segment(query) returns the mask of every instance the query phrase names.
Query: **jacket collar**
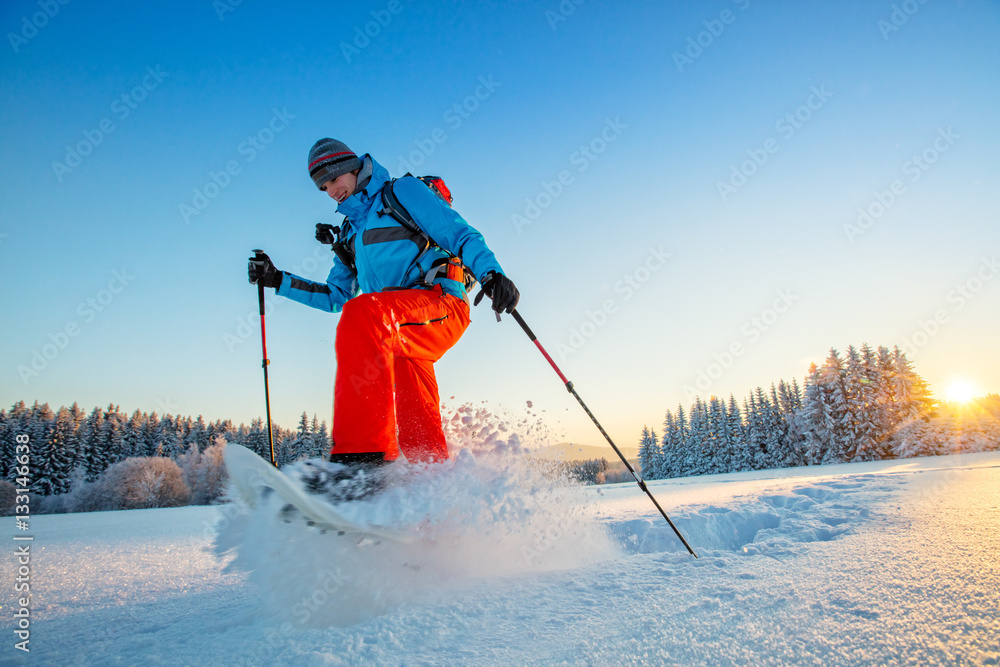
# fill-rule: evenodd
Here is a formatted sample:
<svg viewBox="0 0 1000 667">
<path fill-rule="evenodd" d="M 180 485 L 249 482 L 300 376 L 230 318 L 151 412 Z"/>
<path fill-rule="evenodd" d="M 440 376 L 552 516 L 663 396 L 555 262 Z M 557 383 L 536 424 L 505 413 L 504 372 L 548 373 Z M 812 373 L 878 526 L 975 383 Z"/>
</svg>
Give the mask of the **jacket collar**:
<svg viewBox="0 0 1000 667">
<path fill-rule="evenodd" d="M 367 216 L 382 188 L 390 180 L 388 171 L 367 153 L 362 158 L 362 167 L 358 177 L 358 184 L 363 187 L 338 205 L 337 211 L 352 220 L 358 221 Z"/>
</svg>

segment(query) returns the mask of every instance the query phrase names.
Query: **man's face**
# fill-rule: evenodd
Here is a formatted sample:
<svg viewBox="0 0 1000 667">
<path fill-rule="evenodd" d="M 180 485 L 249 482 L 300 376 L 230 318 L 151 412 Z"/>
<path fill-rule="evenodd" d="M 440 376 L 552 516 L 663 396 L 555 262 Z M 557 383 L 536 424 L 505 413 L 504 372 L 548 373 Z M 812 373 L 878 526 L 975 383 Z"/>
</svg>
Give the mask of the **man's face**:
<svg viewBox="0 0 1000 667">
<path fill-rule="evenodd" d="M 331 197 L 340 203 L 353 194 L 357 184 L 357 174 L 351 172 L 347 172 L 334 179 L 326 182 L 321 188 Z"/>
</svg>

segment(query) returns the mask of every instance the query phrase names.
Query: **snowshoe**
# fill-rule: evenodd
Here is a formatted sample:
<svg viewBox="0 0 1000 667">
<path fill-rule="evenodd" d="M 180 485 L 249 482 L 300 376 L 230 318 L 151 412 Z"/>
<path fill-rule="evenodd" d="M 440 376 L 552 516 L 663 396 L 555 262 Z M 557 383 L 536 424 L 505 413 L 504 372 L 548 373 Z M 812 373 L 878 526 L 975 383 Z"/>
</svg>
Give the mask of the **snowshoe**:
<svg viewBox="0 0 1000 667">
<path fill-rule="evenodd" d="M 341 534 L 354 534 L 374 540 L 387 539 L 398 542 L 410 542 L 413 538 L 393 530 L 356 522 L 344 516 L 337 508 L 338 504 L 370 498 L 384 488 L 385 480 L 380 466 L 362 465 L 347 465 L 315 460 L 292 465 L 288 475 L 243 446 L 233 444 L 226 447 L 224 457 L 231 481 L 239 496 L 252 508 L 273 492 L 284 501 L 280 516 L 289 522 L 299 517 L 306 524 L 324 530 L 333 530 Z"/>
</svg>

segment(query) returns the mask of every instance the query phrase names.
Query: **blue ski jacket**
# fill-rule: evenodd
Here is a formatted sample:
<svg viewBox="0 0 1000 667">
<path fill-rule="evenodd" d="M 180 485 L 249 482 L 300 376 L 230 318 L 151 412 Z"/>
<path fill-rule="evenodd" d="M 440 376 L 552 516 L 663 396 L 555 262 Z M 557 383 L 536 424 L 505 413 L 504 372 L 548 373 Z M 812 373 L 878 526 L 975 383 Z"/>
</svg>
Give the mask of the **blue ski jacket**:
<svg viewBox="0 0 1000 667">
<path fill-rule="evenodd" d="M 284 271 L 277 294 L 325 311 L 339 312 L 347 300 L 361 293 L 377 292 L 390 288 L 418 288 L 436 260 L 449 257 L 443 249 L 433 247 L 421 255 L 424 248 L 421 239 L 389 215 L 379 216 L 384 207 L 380 194 L 382 187 L 390 180 L 388 171 L 366 154 L 362 159 L 364 165 L 371 168 L 371 177 L 366 186 L 339 204 L 337 211 L 345 216 L 344 238 L 354 251 L 357 277 L 337 257 L 325 283 L 315 282 Z M 402 177 L 395 182 L 392 192 L 424 232 L 439 245 L 460 258 L 480 282 L 492 271 L 503 273 L 500 265 L 481 234 L 416 177 Z M 464 283 L 441 276 L 432 281 L 447 293 L 467 300 Z"/>
</svg>

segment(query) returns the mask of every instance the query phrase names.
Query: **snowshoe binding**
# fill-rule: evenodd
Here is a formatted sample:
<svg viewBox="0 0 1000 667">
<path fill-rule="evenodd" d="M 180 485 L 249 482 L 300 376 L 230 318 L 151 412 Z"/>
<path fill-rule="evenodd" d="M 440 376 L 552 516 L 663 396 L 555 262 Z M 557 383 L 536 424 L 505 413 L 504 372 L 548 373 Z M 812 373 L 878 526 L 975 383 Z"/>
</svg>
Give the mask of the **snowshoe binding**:
<svg viewBox="0 0 1000 667">
<path fill-rule="evenodd" d="M 330 505 L 366 500 L 382 492 L 385 487 L 385 478 L 382 461 L 351 461 L 346 463 L 319 459 L 312 459 L 303 462 L 298 477 L 299 483 L 307 493 L 319 496 Z M 282 508 L 280 515 L 285 522 L 290 522 L 299 518 L 299 511 L 293 504 L 289 503 Z"/>
</svg>

